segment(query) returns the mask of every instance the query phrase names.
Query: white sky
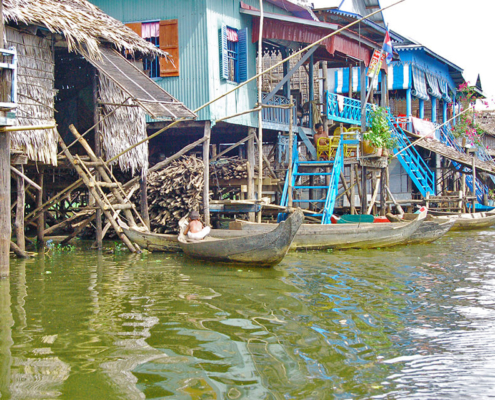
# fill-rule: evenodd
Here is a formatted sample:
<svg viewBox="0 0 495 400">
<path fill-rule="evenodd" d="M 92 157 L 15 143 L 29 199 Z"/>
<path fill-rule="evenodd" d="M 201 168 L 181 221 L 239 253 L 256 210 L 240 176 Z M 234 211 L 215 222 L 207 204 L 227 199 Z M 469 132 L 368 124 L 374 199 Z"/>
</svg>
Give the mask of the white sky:
<svg viewBox="0 0 495 400">
<path fill-rule="evenodd" d="M 385 20 L 391 29 L 420 43 L 464 70 L 463 77 L 474 86 L 479 72 L 484 93 L 493 108 L 495 104 L 493 100 L 495 96 L 495 54 L 492 43 L 493 31 L 495 24 L 493 17 L 495 10 L 495 0 L 405 0 L 404 2 L 384 11 Z M 309 0 L 317 8 L 333 5 L 336 0 Z M 394 4 L 398 0 L 379 0 L 382 7 Z"/>
</svg>

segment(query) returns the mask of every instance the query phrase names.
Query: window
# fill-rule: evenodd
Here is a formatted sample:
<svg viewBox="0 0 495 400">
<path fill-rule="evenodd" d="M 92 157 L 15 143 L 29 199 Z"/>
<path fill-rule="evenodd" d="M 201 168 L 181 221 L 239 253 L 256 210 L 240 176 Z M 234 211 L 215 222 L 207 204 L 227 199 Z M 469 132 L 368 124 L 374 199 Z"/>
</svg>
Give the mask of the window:
<svg viewBox="0 0 495 400">
<path fill-rule="evenodd" d="M 247 28 L 239 30 L 223 25 L 220 34 L 221 62 L 221 78 L 231 82 L 240 83 L 247 80 Z"/>
<path fill-rule="evenodd" d="M 146 40 L 152 43 L 157 47 L 171 55 L 171 60 L 163 58 L 147 59 L 143 59 L 143 69 L 151 78 L 179 76 L 179 55 L 178 32 L 178 19 L 167 20 L 143 23 L 137 23 L 125 24 L 131 29 Z"/>
</svg>

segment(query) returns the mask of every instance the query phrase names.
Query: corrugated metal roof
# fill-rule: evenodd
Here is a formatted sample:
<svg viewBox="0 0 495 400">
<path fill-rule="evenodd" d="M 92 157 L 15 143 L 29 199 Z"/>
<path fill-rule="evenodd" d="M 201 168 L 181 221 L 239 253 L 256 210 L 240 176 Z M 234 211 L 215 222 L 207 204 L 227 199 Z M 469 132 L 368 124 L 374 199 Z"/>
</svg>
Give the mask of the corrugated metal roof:
<svg viewBox="0 0 495 400">
<path fill-rule="evenodd" d="M 313 20 L 318 21 L 317 17 L 314 14 L 310 8 L 306 6 L 300 5 L 288 0 L 266 0 L 267 2 L 275 5 L 291 13 L 295 16 L 300 18 Z"/>
</svg>

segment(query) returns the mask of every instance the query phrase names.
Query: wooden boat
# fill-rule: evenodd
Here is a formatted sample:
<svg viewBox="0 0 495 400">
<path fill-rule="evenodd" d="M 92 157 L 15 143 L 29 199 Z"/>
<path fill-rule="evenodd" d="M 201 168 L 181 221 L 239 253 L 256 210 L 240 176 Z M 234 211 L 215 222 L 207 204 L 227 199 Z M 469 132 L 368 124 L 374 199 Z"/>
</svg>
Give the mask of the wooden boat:
<svg viewBox="0 0 495 400">
<path fill-rule="evenodd" d="M 133 229 L 120 222 L 120 226 L 121 226 L 125 235 L 134 243 L 135 243 L 141 247 L 150 251 L 167 252 L 182 252 L 178 239 L 178 235 L 174 234 L 160 234 L 148 232 L 144 232 Z M 213 229 L 210 234 L 210 237 L 217 238 L 221 238 L 244 237 L 253 233 L 236 230 Z"/>
<path fill-rule="evenodd" d="M 409 238 L 420 226 L 426 216 L 426 212 L 417 215 L 416 219 L 410 222 L 398 223 L 386 223 L 376 224 L 372 223 L 352 224 L 331 224 L 327 225 L 305 224 L 301 226 L 292 243 L 291 248 L 296 249 L 338 249 L 361 248 L 375 248 L 388 247 L 406 243 Z M 274 224 L 263 224 L 251 223 L 244 221 L 237 221 L 231 226 L 235 229 L 239 229 L 256 232 L 270 232 L 278 225 Z"/>
<path fill-rule="evenodd" d="M 435 211 L 433 214 L 436 218 L 446 220 L 452 218 L 455 222 L 451 230 L 454 231 L 470 230 L 485 229 L 495 225 L 495 213 L 487 213 L 483 212 L 477 213 L 457 213 L 439 212 Z"/>
<path fill-rule="evenodd" d="M 439 219 L 430 215 L 429 214 L 419 227 L 410 237 L 407 241 L 407 244 L 424 244 L 433 242 L 438 239 L 444 235 L 454 226 L 455 220 L 453 219 Z M 404 220 L 412 220 L 417 216 L 414 214 L 404 214 Z"/>
<path fill-rule="evenodd" d="M 289 216 L 287 220 L 281 223 L 274 229 L 268 232 L 254 233 L 246 236 L 221 239 L 209 237 L 202 240 L 194 241 L 187 240 L 183 234 L 179 235 L 179 242 L 180 246 L 186 255 L 190 257 L 202 260 L 210 261 L 254 265 L 252 266 L 266 267 L 273 266 L 281 262 L 288 250 L 304 218 L 302 211 L 298 210 Z"/>
</svg>

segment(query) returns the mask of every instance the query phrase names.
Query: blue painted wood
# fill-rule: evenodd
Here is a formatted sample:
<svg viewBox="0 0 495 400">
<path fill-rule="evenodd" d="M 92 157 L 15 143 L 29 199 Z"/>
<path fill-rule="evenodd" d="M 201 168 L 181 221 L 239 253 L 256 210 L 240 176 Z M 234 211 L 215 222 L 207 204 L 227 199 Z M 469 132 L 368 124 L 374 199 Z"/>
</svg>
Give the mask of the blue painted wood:
<svg viewBox="0 0 495 400">
<path fill-rule="evenodd" d="M 229 78 L 228 71 L 228 49 L 227 30 L 227 26 L 223 23 L 219 33 L 220 35 L 220 51 L 221 67 L 220 71 L 222 79 L 226 80 Z"/>
<path fill-rule="evenodd" d="M 303 127 L 298 127 L 298 133 L 303 142 L 307 148 L 311 155 L 312 159 L 316 159 L 317 158 L 317 154 L 316 149 L 302 128 Z"/>
<path fill-rule="evenodd" d="M 409 139 L 395 119 L 391 114 L 389 109 L 388 118 L 389 126 L 393 136 L 398 140 L 399 147 L 395 151 L 396 153 L 407 147 L 407 149 L 398 155 L 398 159 L 420 192 L 424 197 L 428 193 L 435 195 L 435 181 L 434 174 L 422 158 L 414 147 L 409 147 L 410 143 Z M 342 97 L 340 108 L 338 103 L 339 99 L 334 93 L 327 92 L 327 118 L 339 122 L 348 123 L 358 125 L 361 123 L 361 101 L 346 97 Z M 371 104 L 366 104 L 366 122 L 368 126 L 371 124 Z"/>
<path fill-rule="evenodd" d="M 239 44 L 238 42 L 239 54 L 239 82 L 245 82 L 248 78 L 248 30 L 249 29 L 245 28 L 238 31 L 238 36 Z"/>
</svg>

